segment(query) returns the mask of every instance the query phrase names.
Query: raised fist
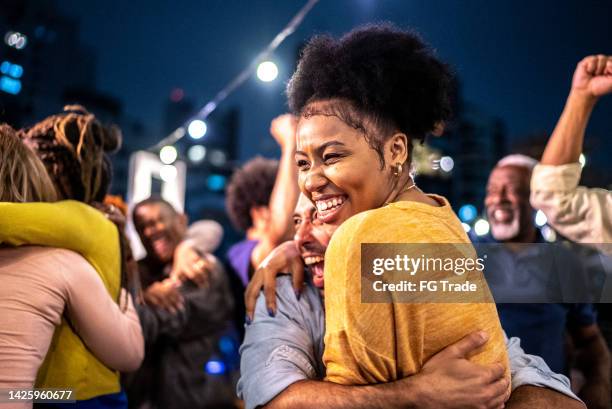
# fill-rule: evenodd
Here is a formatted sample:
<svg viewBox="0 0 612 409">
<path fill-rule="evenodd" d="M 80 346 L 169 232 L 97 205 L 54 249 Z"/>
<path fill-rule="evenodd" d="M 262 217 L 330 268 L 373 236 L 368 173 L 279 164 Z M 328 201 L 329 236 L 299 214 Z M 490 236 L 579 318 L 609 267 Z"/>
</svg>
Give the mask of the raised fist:
<svg viewBox="0 0 612 409">
<path fill-rule="evenodd" d="M 291 146 L 295 144 L 295 136 L 297 123 L 297 119 L 294 115 L 290 114 L 284 114 L 275 118 L 271 123 L 270 128 L 270 132 L 276 141 L 282 148 L 286 146 Z"/>
<path fill-rule="evenodd" d="M 600 55 L 586 57 L 579 62 L 575 71 L 572 82 L 572 91 L 580 93 L 587 97 L 597 98 L 607 94 L 612 93 L 612 56 Z"/>
</svg>

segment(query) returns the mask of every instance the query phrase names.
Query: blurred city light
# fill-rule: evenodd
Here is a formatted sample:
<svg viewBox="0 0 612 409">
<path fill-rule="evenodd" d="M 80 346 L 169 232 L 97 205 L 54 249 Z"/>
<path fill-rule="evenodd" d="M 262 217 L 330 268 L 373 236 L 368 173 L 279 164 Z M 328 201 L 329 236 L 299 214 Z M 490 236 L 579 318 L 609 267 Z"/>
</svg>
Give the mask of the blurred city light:
<svg viewBox="0 0 612 409">
<path fill-rule="evenodd" d="M 0 65 L 0 73 L 13 77 L 13 78 L 18 79 L 23 75 L 23 68 L 22 66 L 18 64 L 14 64 L 8 61 L 3 61 Z"/>
<path fill-rule="evenodd" d="M 543 211 L 542 210 L 538 210 L 536 213 L 535 218 L 535 224 L 539 227 L 543 227 L 547 222 L 547 218 Z"/>
<path fill-rule="evenodd" d="M 24 49 L 27 44 L 27 36 L 21 33 L 13 31 L 8 31 L 5 35 L 4 40 L 7 45 L 11 47 L 15 48 L 19 50 Z"/>
<path fill-rule="evenodd" d="M 482 219 L 478 219 L 474 225 L 474 229 L 475 233 L 479 236 L 483 236 L 489 233 L 490 228 L 489 224 L 486 220 Z"/>
<path fill-rule="evenodd" d="M 208 176 L 207 181 L 206 181 L 208 189 L 214 191 L 222 191 L 225 187 L 226 181 L 226 177 L 221 175 L 215 174 L 211 174 L 213 175 Z"/>
<path fill-rule="evenodd" d="M 206 149 L 204 146 L 200 145 L 195 145 L 190 147 L 187 154 L 190 161 L 194 163 L 198 163 L 202 161 L 205 157 L 206 155 Z"/>
<path fill-rule="evenodd" d="M 209 160 L 211 164 L 218 167 L 222 167 L 226 163 L 227 159 L 225 152 L 218 150 L 211 150 L 209 156 Z"/>
<path fill-rule="evenodd" d="M 163 147 L 160 151 L 159 155 L 160 159 L 164 164 L 169 165 L 175 162 L 178 156 L 178 152 L 174 146 L 173 146 L 168 145 Z"/>
<path fill-rule="evenodd" d="M 471 204 L 466 204 L 462 206 L 461 206 L 458 212 L 459 217 L 461 221 L 465 222 L 469 222 L 476 218 L 477 214 L 477 210 L 475 206 Z"/>
<path fill-rule="evenodd" d="M 170 97 L 171 101 L 176 102 L 180 102 L 184 97 L 184 90 L 181 88 L 174 88 L 171 92 Z"/>
<path fill-rule="evenodd" d="M 275 63 L 271 61 L 265 61 L 260 63 L 257 69 L 257 76 L 261 81 L 266 82 L 270 82 L 276 79 L 278 75 L 278 69 Z"/>
<path fill-rule="evenodd" d="M 544 238 L 547 242 L 555 242 L 557 238 L 557 235 L 555 231 L 549 226 L 543 226 L 541 229 L 541 233 Z"/>
<path fill-rule="evenodd" d="M 230 355 L 236 351 L 237 350 L 237 346 L 231 337 L 227 336 L 223 336 L 219 341 L 218 345 L 221 352 L 226 355 Z"/>
<path fill-rule="evenodd" d="M 226 370 L 225 363 L 219 360 L 212 359 L 206 363 L 205 370 L 208 374 L 215 375 L 221 374 L 225 373 Z"/>
<path fill-rule="evenodd" d="M 207 126 L 205 122 L 199 119 L 194 119 L 196 120 L 193 120 L 189 123 L 187 131 L 191 138 L 196 139 L 196 140 L 201 138 L 206 134 L 207 130 Z"/>
<path fill-rule="evenodd" d="M 2 76 L 0 79 L 0 90 L 13 95 L 17 95 L 21 90 L 22 84 L 21 86 L 21 81 L 11 78 L 7 76 Z"/>
<path fill-rule="evenodd" d="M 445 172 L 449 172 L 453 169 L 454 165 L 454 160 L 449 156 L 443 156 L 440 160 L 439 165 L 441 169 Z"/>
<path fill-rule="evenodd" d="M 461 223 L 463 228 L 466 233 L 469 233 L 471 230 L 471 226 L 468 224 L 464 222 Z"/>
<path fill-rule="evenodd" d="M 579 157 L 579 163 L 583 169 L 586 164 L 586 157 L 582 152 Z"/>
<path fill-rule="evenodd" d="M 175 180 L 177 175 L 177 170 L 175 166 L 171 165 L 165 165 L 161 167 L 160 172 L 160 178 L 165 182 L 171 182 Z"/>
</svg>

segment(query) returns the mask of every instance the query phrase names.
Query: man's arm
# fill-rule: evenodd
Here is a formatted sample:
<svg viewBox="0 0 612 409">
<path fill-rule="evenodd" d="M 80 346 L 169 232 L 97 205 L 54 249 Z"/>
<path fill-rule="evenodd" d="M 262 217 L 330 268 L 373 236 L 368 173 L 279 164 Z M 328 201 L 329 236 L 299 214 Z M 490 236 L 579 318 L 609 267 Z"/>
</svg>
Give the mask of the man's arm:
<svg viewBox="0 0 612 409">
<path fill-rule="evenodd" d="M 439 409 L 468 408 L 493 409 L 501 408 L 505 400 L 508 384 L 504 376 L 504 367 L 500 364 L 484 366 L 470 362 L 467 357 L 487 341 L 487 337 L 479 333 L 472 333 L 456 343 L 449 346 L 430 359 L 418 374 L 398 381 L 382 384 L 358 386 L 348 386 L 327 382 L 307 380 L 294 383 L 263 407 L 270 409 L 309 408 L 316 407 L 320 409 L 333 408 L 349 408 L 353 409 L 380 408 L 391 409 L 398 408 Z"/>
<path fill-rule="evenodd" d="M 544 165 L 560 165 L 578 162 L 579 157 L 582 152 L 583 141 L 586 128 L 589 118 L 598 99 L 605 94 L 612 92 L 612 56 L 599 55 L 586 57 L 578 64 L 573 77 L 571 90 L 564 109 L 547 145 L 543 154 L 541 162 Z"/>
<path fill-rule="evenodd" d="M 531 203 L 534 208 L 542 210 L 546 215 L 550 224 L 560 233 L 574 241 L 585 243 L 607 243 L 610 239 L 609 227 L 612 223 L 610 216 L 612 207 L 612 194 L 608 191 L 600 189 L 589 189 L 578 186 L 581 170 L 578 160 L 582 150 L 585 131 L 591 114 L 599 98 L 612 92 L 612 57 L 600 55 L 587 57 L 580 62 L 575 71 L 570 92 L 564 109 L 546 147 L 540 164 L 534 168 L 531 183 Z"/>
<path fill-rule="evenodd" d="M 598 409 L 610 408 L 610 354 L 604 339 L 597 324 L 574 328 L 571 333 L 576 349 L 576 368 L 581 370 L 585 377 L 585 384 L 578 394 L 585 402 L 589 408 Z"/>
<path fill-rule="evenodd" d="M 579 409 L 586 409 L 585 404 L 580 401 L 551 389 L 534 386 L 525 385 L 519 387 L 513 391 L 509 399 L 506 403 L 505 409 L 527 409 L 550 408 Z"/>
<path fill-rule="evenodd" d="M 571 389 L 569 379 L 563 375 L 552 372 L 543 359 L 538 356 L 526 354 L 520 345 L 520 339 L 515 337 L 506 340 L 511 369 L 512 393 L 506 405 L 507 409 L 557 408 L 566 408 L 571 409 L 585 408 L 584 404 L 578 399 Z"/>
<path fill-rule="evenodd" d="M 278 277 L 276 284 L 277 312 L 273 317 L 268 314 L 264 297 L 260 295 L 256 303 L 253 323 L 247 326 L 245 340 L 241 348 L 241 378 L 238 384 L 238 393 L 245 401 L 247 409 L 259 407 L 274 408 L 349 408 L 353 409 L 378 407 L 385 408 L 434 408 L 439 409 L 462 408 L 500 408 L 506 397 L 507 382 L 503 376 L 504 370 L 502 365 L 482 366 L 469 361 L 464 357 L 485 343 L 487 338 L 475 333 L 448 347 L 428 361 L 421 372 L 414 376 L 395 382 L 373 386 L 345 386 L 317 380 L 323 376 L 318 340 L 312 337 L 322 337 L 324 332 L 322 306 L 317 294 L 308 286 L 298 302 L 293 292 L 290 277 Z"/>
<path fill-rule="evenodd" d="M 210 260 L 210 270 L 206 287 L 199 287 L 188 281 L 182 284 L 180 291 L 183 300 L 181 308 L 174 312 L 169 311 L 165 308 L 142 305 L 137 308 L 143 328 L 147 344 L 154 342 L 161 335 L 177 338 L 191 338 L 215 332 L 223 328 L 231 318 L 234 303 L 229 291 L 228 281 L 224 270 L 214 256 L 206 255 Z"/>
</svg>

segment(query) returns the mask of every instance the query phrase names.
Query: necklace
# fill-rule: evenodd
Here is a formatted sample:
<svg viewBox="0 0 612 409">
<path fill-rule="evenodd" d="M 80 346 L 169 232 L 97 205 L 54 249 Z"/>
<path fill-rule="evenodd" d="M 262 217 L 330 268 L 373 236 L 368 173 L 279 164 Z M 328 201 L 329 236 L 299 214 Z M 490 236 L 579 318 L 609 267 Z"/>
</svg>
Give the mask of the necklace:
<svg viewBox="0 0 612 409">
<path fill-rule="evenodd" d="M 401 195 L 402 194 L 414 188 L 418 188 L 417 187 L 414 181 L 414 180 L 411 179 L 412 183 L 409 185 L 405 187 L 394 195 L 392 198 L 386 201 L 385 200 L 384 206 L 385 206 L 395 201 L 395 199 Z"/>
</svg>

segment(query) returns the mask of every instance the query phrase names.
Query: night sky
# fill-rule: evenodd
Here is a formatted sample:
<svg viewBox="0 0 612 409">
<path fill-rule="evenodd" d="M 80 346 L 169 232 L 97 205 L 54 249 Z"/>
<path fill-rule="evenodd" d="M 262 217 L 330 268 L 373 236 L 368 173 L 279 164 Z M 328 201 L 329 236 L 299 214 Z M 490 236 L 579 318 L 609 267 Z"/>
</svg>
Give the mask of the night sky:
<svg viewBox="0 0 612 409">
<path fill-rule="evenodd" d="M 280 46 L 273 58 L 279 66 L 280 76 L 274 83 L 263 83 L 253 77 L 227 100 L 224 105 L 241 107 L 240 157 L 246 159 L 258 153 L 272 157 L 278 152 L 268 132 L 270 119 L 286 110 L 284 86 L 291 74 L 298 46 L 315 33 L 326 32 L 341 34 L 362 23 L 386 20 L 405 28 L 414 28 L 436 49 L 440 57 L 453 66 L 461 81 L 464 99 L 475 104 L 484 112 L 504 119 L 511 141 L 537 131 L 550 132 L 563 106 L 575 65 L 582 57 L 594 53 L 612 54 L 612 1 L 518 1 L 450 0 L 446 1 L 356 0 L 321 0 L 306 18 L 300 28 Z M 187 96 L 202 106 L 249 63 L 287 23 L 305 1 L 283 0 L 248 1 L 212 0 L 156 1 L 152 0 L 104 1 L 60 0 L 59 5 L 64 13 L 79 20 L 82 41 L 97 52 L 97 88 L 121 99 L 127 113 L 144 121 L 152 132 L 147 146 L 160 140 L 164 104 L 173 88 L 183 88 Z M 612 169 L 612 95 L 601 101 L 594 114 L 589 132 L 600 137 L 602 143 L 590 157 L 597 165 Z"/>
</svg>

